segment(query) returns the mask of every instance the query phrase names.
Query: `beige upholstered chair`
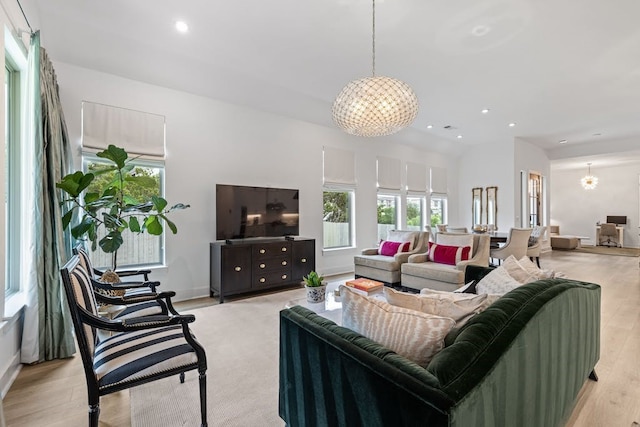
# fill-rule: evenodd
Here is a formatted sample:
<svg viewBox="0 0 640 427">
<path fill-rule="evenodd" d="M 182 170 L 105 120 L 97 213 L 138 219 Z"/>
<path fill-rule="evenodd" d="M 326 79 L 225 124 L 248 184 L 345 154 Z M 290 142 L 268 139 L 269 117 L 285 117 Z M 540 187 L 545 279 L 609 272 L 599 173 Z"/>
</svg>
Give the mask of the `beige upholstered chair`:
<svg viewBox="0 0 640 427">
<path fill-rule="evenodd" d="M 401 265 L 401 275 L 402 287 L 417 290 L 425 288 L 446 291 L 452 291 L 464 284 L 466 265 L 488 266 L 490 247 L 490 235 L 483 234 L 437 233 L 436 240 L 438 244 L 450 246 L 472 246 L 470 260 L 459 261 L 456 265 L 443 264 L 429 261 L 428 251 L 410 256 L 409 262 Z"/>
<path fill-rule="evenodd" d="M 618 232 L 615 224 L 611 223 L 604 223 L 600 225 L 599 239 L 598 244 L 601 245 L 620 247 L 620 243 L 618 237 Z"/>
<path fill-rule="evenodd" d="M 508 239 L 504 246 L 496 249 L 491 249 L 490 253 L 490 257 L 499 260 L 499 263 L 511 255 L 513 255 L 517 260 L 527 255 L 528 242 L 532 231 L 532 228 L 511 228 Z"/>
<path fill-rule="evenodd" d="M 468 227 L 451 227 L 447 226 L 446 232 L 449 233 L 466 234 L 469 232 L 467 228 Z"/>
<path fill-rule="evenodd" d="M 356 278 L 362 277 L 371 279 L 382 282 L 386 285 L 396 287 L 400 285 L 401 265 L 407 262 L 410 255 L 423 252 L 428 249 L 429 235 L 429 231 L 420 231 L 390 230 L 386 240 L 396 242 L 406 242 L 412 240 L 414 243 L 409 252 L 398 253 L 393 256 L 387 256 L 379 254 L 378 248 L 363 249 L 362 254 L 354 256 L 354 272 Z"/>
<path fill-rule="evenodd" d="M 535 226 L 532 231 L 530 236 L 529 241 L 530 246 L 528 246 L 526 255 L 533 261 L 534 257 L 539 268 L 540 266 L 540 262 L 539 258 L 541 253 L 542 243 L 546 230 L 546 226 Z"/>
</svg>

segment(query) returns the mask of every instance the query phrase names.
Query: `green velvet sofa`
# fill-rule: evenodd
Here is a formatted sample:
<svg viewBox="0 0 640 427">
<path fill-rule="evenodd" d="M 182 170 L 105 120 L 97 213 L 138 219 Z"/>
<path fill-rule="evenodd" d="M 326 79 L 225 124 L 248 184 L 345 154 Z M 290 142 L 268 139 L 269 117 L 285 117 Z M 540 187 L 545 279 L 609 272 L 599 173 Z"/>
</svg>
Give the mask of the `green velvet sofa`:
<svg viewBox="0 0 640 427">
<path fill-rule="evenodd" d="M 436 355 L 425 369 L 370 340 L 300 306 L 283 310 L 280 314 L 279 409 L 280 417 L 291 427 L 306 426 L 461 426 L 561 426 L 571 414 L 577 396 L 587 377 L 596 380 L 594 367 L 599 358 L 600 338 L 600 287 L 594 284 L 564 279 L 547 279 L 524 285 L 508 293 L 460 328 L 452 330 L 446 337 L 445 348 Z M 477 272 L 480 276 L 489 271 L 481 268 Z"/>
</svg>

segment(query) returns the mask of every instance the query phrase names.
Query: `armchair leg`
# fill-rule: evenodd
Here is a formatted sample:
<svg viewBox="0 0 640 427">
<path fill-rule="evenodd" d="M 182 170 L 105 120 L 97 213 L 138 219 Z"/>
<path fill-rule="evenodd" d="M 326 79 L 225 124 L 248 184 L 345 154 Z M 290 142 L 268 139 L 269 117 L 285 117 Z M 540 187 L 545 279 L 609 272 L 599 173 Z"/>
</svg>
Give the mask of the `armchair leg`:
<svg viewBox="0 0 640 427">
<path fill-rule="evenodd" d="M 536 261 L 538 268 L 541 268 L 540 263 L 540 258 L 538 257 L 536 257 Z"/>
<path fill-rule="evenodd" d="M 589 375 L 589 379 L 590 379 L 597 382 L 598 381 L 598 377 L 595 371 L 595 369 L 593 369 Z"/>
<path fill-rule="evenodd" d="M 185 381 L 185 373 L 183 372 L 181 372 L 179 376 L 180 380 L 180 383 L 184 383 Z"/>
<path fill-rule="evenodd" d="M 207 414 L 207 401 L 206 394 L 207 396 L 206 387 L 206 372 L 200 372 L 199 377 L 200 398 L 201 414 L 201 427 L 208 427 Z"/>
<path fill-rule="evenodd" d="M 90 404 L 89 407 L 89 426 L 92 427 L 98 427 L 99 425 L 99 416 L 100 410 L 99 403 L 95 404 Z"/>
</svg>

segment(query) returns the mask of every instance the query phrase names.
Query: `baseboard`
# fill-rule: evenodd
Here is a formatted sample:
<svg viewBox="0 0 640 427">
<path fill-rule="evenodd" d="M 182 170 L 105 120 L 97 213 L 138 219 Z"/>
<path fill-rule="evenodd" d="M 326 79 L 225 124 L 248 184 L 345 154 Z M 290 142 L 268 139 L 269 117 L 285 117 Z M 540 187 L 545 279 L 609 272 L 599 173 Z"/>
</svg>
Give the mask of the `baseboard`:
<svg viewBox="0 0 640 427">
<path fill-rule="evenodd" d="M 22 366 L 20 362 L 20 352 L 19 352 L 13 356 L 7 368 L 0 379 L 0 395 L 3 400 L 10 388 L 13 383 L 21 370 Z"/>
</svg>

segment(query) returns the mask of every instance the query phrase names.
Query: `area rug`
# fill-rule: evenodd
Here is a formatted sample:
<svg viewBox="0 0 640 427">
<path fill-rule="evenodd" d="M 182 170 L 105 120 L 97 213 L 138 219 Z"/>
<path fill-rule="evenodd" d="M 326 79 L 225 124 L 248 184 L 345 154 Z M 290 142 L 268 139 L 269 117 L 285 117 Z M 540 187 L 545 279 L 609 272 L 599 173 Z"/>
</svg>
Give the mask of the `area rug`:
<svg viewBox="0 0 640 427">
<path fill-rule="evenodd" d="M 207 378 L 208 426 L 284 426 L 278 415 L 279 312 L 291 300 L 304 298 L 304 289 L 297 289 L 233 301 L 228 301 L 223 304 L 192 310 L 197 319 L 191 326 L 198 340 L 206 348 L 208 365 Z M 130 389 L 132 427 L 171 427 L 200 425 L 199 391 L 196 371 L 189 371 L 184 384 L 180 384 L 178 376 L 154 382 Z"/>
<path fill-rule="evenodd" d="M 573 250 L 578 252 L 598 254 L 603 255 L 614 255 L 621 256 L 636 257 L 640 256 L 640 248 L 621 248 L 602 246 L 582 246 Z"/>
</svg>

